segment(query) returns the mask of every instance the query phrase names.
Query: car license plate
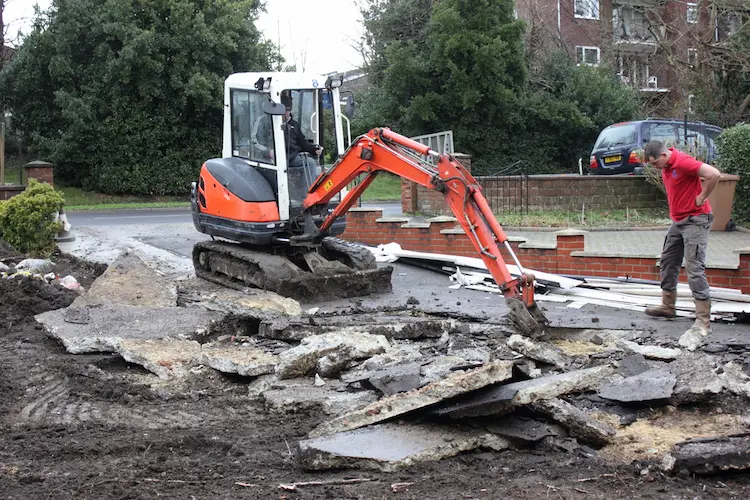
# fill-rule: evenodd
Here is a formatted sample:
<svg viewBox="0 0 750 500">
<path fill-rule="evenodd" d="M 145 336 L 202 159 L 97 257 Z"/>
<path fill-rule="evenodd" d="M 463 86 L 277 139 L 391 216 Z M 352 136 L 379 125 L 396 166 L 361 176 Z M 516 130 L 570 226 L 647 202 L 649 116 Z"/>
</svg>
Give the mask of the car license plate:
<svg viewBox="0 0 750 500">
<path fill-rule="evenodd" d="M 623 159 L 621 155 L 615 155 L 617 156 L 613 156 L 605 157 L 604 160 L 605 164 L 616 163 L 614 162 L 619 162 Z"/>
</svg>

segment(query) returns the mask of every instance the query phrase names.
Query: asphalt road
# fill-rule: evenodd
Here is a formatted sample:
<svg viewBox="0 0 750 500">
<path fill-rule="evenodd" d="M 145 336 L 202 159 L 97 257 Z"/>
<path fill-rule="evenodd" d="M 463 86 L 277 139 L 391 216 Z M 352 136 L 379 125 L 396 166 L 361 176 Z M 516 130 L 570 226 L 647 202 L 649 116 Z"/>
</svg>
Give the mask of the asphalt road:
<svg viewBox="0 0 750 500">
<path fill-rule="evenodd" d="M 118 225 L 145 224 L 151 225 L 188 223 L 192 223 L 191 214 L 189 208 L 166 208 L 162 209 L 149 209 L 127 210 L 67 212 L 68 219 L 73 227 L 92 227 Z M 400 202 L 369 202 L 362 205 L 364 207 L 382 208 L 384 217 L 398 216 L 402 214 Z"/>
</svg>

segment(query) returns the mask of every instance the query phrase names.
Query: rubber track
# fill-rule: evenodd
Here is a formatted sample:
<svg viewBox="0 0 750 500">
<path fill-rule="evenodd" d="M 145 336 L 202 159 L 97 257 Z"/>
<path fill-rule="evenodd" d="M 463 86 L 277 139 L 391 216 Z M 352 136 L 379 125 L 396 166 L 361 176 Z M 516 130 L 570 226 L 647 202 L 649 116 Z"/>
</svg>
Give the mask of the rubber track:
<svg viewBox="0 0 750 500">
<path fill-rule="evenodd" d="M 391 281 L 392 267 L 388 266 L 378 268 L 371 253 L 364 247 L 335 238 L 324 238 L 323 246 L 334 257 L 342 257 L 344 262 L 352 268 L 351 272 L 324 276 L 302 270 L 284 257 L 253 250 L 232 242 L 208 241 L 200 242 L 193 248 L 193 260 L 196 276 L 232 289 L 243 290 L 247 288 L 259 288 L 273 291 L 283 296 L 302 301 L 314 301 L 363 296 L 374 293 L 391 291 Z M 204 268 L 200 263 L 200 252 L 210 252 L 224 258 L 235 269 L 246 267 L 241 271 L 245 276 L 241 279 L 235 279 L 240 273 L 227 275 Z"/>
</svg>

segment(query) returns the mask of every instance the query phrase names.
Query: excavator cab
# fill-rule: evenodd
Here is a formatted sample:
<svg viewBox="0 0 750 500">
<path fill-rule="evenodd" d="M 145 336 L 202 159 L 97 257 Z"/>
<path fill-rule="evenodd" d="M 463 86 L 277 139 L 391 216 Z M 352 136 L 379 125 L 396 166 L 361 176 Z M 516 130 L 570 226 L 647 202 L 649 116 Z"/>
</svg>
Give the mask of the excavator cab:
<svg viewBox="0 0 750 500">
<path fill-rule="evenodd" d="M 361 246 L 350 244 L 335 238 L 346 230 L 346 217 L 340 217 L 313 247 L 289 244 L 293 237 L 304 232 L 305 224 L 320 225 L 337 207 L 346 188 L 311 210 L 304 210 L 303 203 L 309 189 L 324 170 L 331 167 L 346 150 L 351 141 L 351 134 L 344 135 L 344 125 L 350 125 L 342 109 L 339 92 L 341 78 L 295 73 L 240 73 L 231 75 L 225 80 L 222 156 L 204 161 L 197 182 L 193 183 L 191 200 L 194 226 L 200 232 L 222 240 L 201 242 L 195 246 L 193 254 L 196 275 L 235 288 L 255 287 L 268 289 L 300 299 L 363 295 L 390 289 L 390 269 L 378 269 L 370 252 Z M 323 147 L 322 155 L 314 155 L 314 144 Z M 303 148 L 292 140 L 307 141 Z"/>
</svg>

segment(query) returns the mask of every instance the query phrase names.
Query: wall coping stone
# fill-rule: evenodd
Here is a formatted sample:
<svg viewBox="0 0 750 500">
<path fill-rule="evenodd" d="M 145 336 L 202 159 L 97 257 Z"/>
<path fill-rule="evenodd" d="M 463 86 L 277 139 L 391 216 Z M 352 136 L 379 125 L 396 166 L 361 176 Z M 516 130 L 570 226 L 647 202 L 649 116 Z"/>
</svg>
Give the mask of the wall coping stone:
<svg viewBox="0 0 750 500">
<path fill-rule="evenodd" d="M 400 227 L 405 228 L 417 228 L 421 229 L 430 228 L 431 224 L 428 222 L 408 222 Z"/>
<path fill-rule="evenodd" d="M 376 219 L 376 223 L 407 223 L 412 219 L 405 217 L 383 217 Z"/>
<path fill-rule="evenodd" d="M 383 209 L 384 208 L 372 207 L 352 207 L 347 211 L 354 212 L 373 212 L 382 211 Z"/>
<path fill-rule="evenodd" d="M 465 234 L 464 228 L 460 227 L 456 227 L 454 228 L 448 229 L 444 229 L 440 231 L 440 234 Z"/>
<path fill-rule="evenodd" d="M 744 255 L 745 254 L 750 254 L 750 247 L 743 247 L 745 248 L 735 249 L 733 252 L 735 253 Z"/>
<path fill-rule="evenodd" d="M 437 216 L 435 217 L 427 218 L 426 221 L 429 222 L 441 223 L 448 222 L 457 222 L 457 218 L 450 216 Z"/>
<path fill-rule="evenodd" d="M 560 236 L 583 236 L 589 232 L 585 230 L 568 228 L 568 229 L 559 230 L 554 233 Z"/>
<path fill-rule="evenodd" d="M 553 250 L 557 248 L 557 246 L 553 244 L 537 243 L 522 243 L 518 245 L 519 248 L 528 249 L 536 249 L 549 250 Z"/>
<path fill-rule="evenodd" d="M 614 252 L 610 253 L 606 252 L 596 252 L 578 251 L 574 251 L 569 254 L 574 257 L 591 257 L 614 258 L 639 258 L 656 259 L 660 258 L 660 254 L 634 254 L 618 253 Z"/>
</svg>

